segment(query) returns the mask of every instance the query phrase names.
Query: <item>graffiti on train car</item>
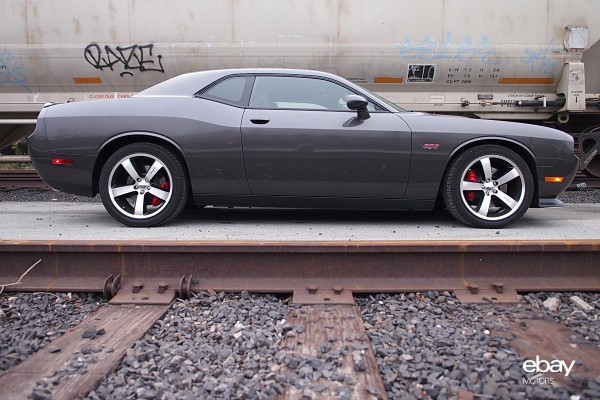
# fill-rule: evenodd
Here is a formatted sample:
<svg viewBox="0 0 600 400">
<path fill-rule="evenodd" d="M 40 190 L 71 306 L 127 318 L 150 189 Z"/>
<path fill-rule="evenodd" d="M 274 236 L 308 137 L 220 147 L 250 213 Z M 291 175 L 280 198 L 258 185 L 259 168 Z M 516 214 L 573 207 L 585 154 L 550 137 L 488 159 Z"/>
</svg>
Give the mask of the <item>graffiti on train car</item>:
<svg viewBox="0 0 600 400">
<path fill-rule="evenodd" d="M 114 72 L 116 67 L 124 69 L 120 74 L 122 76 L 128 75 L 133 77 L 133 71 L 146 72 L 151 71 L 165 73 L 165 70 L 162 64 L 162 54 L 154 55 L 154 44 L 148 44 L 144 45 L 136 44 L 125 47 L 117 46 L 113 48 L 108 45 L 102 47 L 98 44 L 92 43 L 87 45 L 84 51 L 85 60 L 96 69 L 103 70 L 107 68 Z"/>
<path fill-rule="evenodd" d="M 562 47 L 554 45 L 554 40 L 547 41 L 547 43 L 536 48 L 531 48 L 529 47 L 525 48 L 525 56 L 520 59 L 522 64 L 530 64 L 532 73 L 538 72 L 544 74 L 542 75 L 551 77 L 555 76 L 558 65 L 555 61 L 548 57 L 551 53 L 557 53 L 561 51 Z"/>
<path fill-rule="evenodd" d="M 494 45 L 490 44 L 490 40 L 488 36 L 482 36 L 479 41 L 472 40 L 470 35 L 466 35 L 463 39 L 455 42 L 453 40 L 452 33 L 447 33 L 442 41 L 434 36 L 427 35 L 421 40 L 412 39 L 410 36 L 406 36 L 404 42 L 396 43 L 402 57 L 410 61 L 433 61 L 443 59 L 448 59 L 459 62 L 468 62 L 477 58 L 482 64 L 489 65 L 496 65 L 500 63 L 500 57 L 497 53 Z"/>
<path fill-rule="evenodd" d="M 29 77 L 23 72 L 20 64 L 15 56 L 5 48 L 4 50 L 0 52 L 0 86 L 18 86 L 29 92 L 31 91 L 27 84 Z"/>
</svg>

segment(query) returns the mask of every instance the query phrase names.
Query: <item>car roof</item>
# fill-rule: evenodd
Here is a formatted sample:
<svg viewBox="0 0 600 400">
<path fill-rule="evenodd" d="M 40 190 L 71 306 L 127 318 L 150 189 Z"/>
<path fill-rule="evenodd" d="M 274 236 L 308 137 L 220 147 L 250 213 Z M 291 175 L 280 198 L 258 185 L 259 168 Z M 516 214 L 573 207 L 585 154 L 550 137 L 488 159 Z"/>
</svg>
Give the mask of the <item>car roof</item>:
<svg viewBox="0 0 600 400">
<path fill-rule="evenodd" d="M 276 75 L 280 74 L 287 75 L 313 76 L 345 81 L 343 78 L 326 72 L 310 70 L 275 68 L 244 68 L 242 69 L 232 69 L 212 70 L 188 73 L 180 75 L 153 86 L 135 95 L 135 97 L 162 96 L 191 96 L 211 83 L 225 76 L 243 74 L 271 74 Z"/>
</svg>

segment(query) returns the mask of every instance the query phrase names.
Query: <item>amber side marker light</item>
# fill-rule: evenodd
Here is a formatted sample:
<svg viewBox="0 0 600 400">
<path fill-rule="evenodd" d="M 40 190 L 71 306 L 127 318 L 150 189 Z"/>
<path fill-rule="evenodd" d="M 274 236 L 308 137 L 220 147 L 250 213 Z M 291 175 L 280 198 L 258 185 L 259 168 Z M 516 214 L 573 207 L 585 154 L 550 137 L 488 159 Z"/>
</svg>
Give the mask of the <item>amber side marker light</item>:
<svg viewBox="0 0 600 400">
<path fill-rule="evenodd" d="M 71 165 L 75 162 L 74 161 L 70 159 L 65 159 L 55 158 L 53 159 L 52 160 L 52 164 L 57 165 Z"/>
<path fill-rule="evenodd" d="M 559 183 L 563 182 L 564 178 L 565 177 L 545 177 L 545 182 L 555 183 Z"/>
</svg>

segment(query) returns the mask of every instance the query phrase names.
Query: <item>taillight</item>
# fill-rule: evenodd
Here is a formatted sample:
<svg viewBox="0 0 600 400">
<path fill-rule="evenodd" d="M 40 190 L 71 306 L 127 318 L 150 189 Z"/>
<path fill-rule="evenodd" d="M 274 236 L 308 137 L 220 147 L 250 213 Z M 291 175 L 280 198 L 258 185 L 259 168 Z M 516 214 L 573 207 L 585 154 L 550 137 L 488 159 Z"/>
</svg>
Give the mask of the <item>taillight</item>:
<svg viewBox="0 0 600 400">
<path fill-rule="evenodd" d="M 71 159 L 53 158 L 52 160 L 52 164 L 57 165 L 72 165 L 74 162 L 75 161 Z"/>
</svg>

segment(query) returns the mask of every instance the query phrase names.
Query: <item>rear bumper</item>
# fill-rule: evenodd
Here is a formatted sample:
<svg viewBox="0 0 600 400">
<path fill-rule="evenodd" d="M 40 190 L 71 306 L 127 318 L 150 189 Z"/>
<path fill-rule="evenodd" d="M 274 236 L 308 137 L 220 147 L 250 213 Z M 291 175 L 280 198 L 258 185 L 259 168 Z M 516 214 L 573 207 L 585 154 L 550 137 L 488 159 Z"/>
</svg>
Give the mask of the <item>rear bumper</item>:
<svg viewBox="0 0 600 400">
<path fill-rule="evenodd" d="M 43 181 L 53 188 L 62 192 L 91 197 L 96 194 L 93 192 L 91 171 L 93 170 L 94 157 L 76 157 L 73 165 L 56 165 L 52 163 L 52 158 L 47 158 L 48 155 L 41 156 L 30 152 L 33 165 L 36 170 Z M 51 157 L 66 158 L 74 159 L 74 156 L 67 156 L 51 155 Z"/>
<path fill-rule="evenodd" d="M 62 192 L 91 197 L 95 195 L 92 184 L 92 173 L 95 161 L 95 156 L 84 156 L 69 154 L 62 154 L 54 152 L 47 134 L 45 116 L 48 108 L 44 108 L 39 115 L 35 131 L 27 139 L 30 157 L 34 167 L 43 181 L 53 188 Z M 53 158 L 69 159 L 73 161 L 73 165 L 56 165 L 51 162 Z"/>
</svg>

